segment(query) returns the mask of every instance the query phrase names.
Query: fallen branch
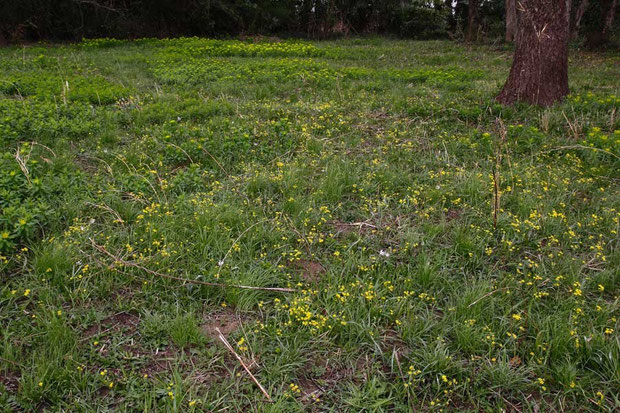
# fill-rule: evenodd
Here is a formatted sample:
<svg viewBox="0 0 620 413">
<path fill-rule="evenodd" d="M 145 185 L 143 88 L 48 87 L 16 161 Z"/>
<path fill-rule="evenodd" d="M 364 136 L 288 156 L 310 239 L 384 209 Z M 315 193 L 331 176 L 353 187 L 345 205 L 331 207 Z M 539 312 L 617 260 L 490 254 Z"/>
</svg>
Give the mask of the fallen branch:
<svg viewBox="0 0 620 413">
<path fill-rule="evenodd" d="M 495 230 L 497 227 L 498 217 L 500 210 L 500 198 L 501 194 L 500 185 L 500 172 L 502 161 L 502 152 L 503 146 L 506 140 L 507 133 L 504 124 L 500 118 L 496 118 L 496 126 L 499 131 L 500 137 L 501 139 L 497 147 L 495 164 L 493 170 L 493 226 Z"/>
<path fill-rule="evenodd" d="M 275 287 L 261 287 L 233 284 L 229 284 L 209 282 L 184 278 L 158 272 L 147 268 L 134 262 L 124 260 L 114 255 L 105 249 L 105 247 L 96 244 L 92 238 L 89 238 L 94 248 L 113 259 L 115 263 L 119 263 L 125 266 L 136 268 L 149 274 L 164 278 L 171 279 L 188 283 L 223 288 L 235 288 L 253 290 L 273 291 L 282 292 L 296 292 L 296 289 Z"/>
<path fill-rule="evenodd" d="M 89 202 L 85 202 L 85 205 L 89 205 L 96 208 L 102 209 L 112 214 L 116 219 L 118 223 L 124 223 L 124 220 L 123 220 L 118 212 L 110 207 L 104 203 L 103 205 L 99 205 L 94 203 Z"/>
<path fill-rule="evenodd" d="M 210 152 L 205 149 L 201 147 L 202 151 L 206 153 L 218 166 L 224 173 L 226 176 L 230 178 L 230 176 L 228 172 L 226 170 L 221 164 Z"/>
<path fill-rule="evenodd" d="M 27 180 L 29 184 L 33 184 L 32 183 L 30 179 L 30 174 L 27 165 L 33 148 L 31 145 L 28 154 L 24 157 L 21 153 L 20 148 L 17 148 L 14 157 L 19 167 L 23 173 Z"/>
<path fill-rule="evenodd" d="M 485 298 L 499 291 L 507 290 L 505 289 L 507 288 L 503 288 L 499 289 L 491 291 L 468 305 L 468 309 L 469 308 L 473 306 Z"/>
<path fill-rule="evenodd" d="M 379 229 L 379 227 L 369 223 L 365 222 L 356 222 L 350 223 L 346 222 L 331 221 L 327 222 L 335 226 L 348 227 L 357 227 L 361 230 L 363 227 L 367 227 L 375 229 Z"/>
<path fill-rule="evenodd" d="M 539 152 L 542 153 L 547 153 L 555 151 L 565 150 L 580 149 L 592 150 L 604 153 L 611 156 L 615 157 L 615 158 L 620 160 L 619 156 L 609 151 L 595 147 L 591 147 L 582 145 L 571 145 L 569 146 L 563 146 L 555 147 L 545 151 Z"/>
<path fill-rule="evenodd" d="M 218 328 L 216 327 L 215 329 L 218 334 L 218 337 L 229 351 L 234 355 L 241 365 L 249 375 L 265 396 L 269 402 L 273 401 L 265 389 L 251 372 L 242 359 L 235 351 L 231 345 Z"/>
<path fill-rule="evenodd" d="M 298 235 L 300 239 L 304 241 L 307 249 L 310 254 L 311 249 L 311 245 L 307 238 L 301 233 L 298 231 L 293 222 L 287 215 L 283 214 L 284 218 L 289 222 L 293 231 L 294 232 Z"/>
<path fill-rule="evenodd" d="M 2 361 L 6 363 L 8 363 L 12 365 L 17 367 L 24 368 L 24 366 L 23 365 L 18 363 L 11 360 L 10 360 L 0 357 L 0 361 Z"/>
<path fill-rule="evenodd" d="M 366 222 L 355 222 L 353 223 L 341 223 L 342 225 L 351 226 L 355 226 L 360 227 L 360 228 L 365 226 L 370 227 L 376 229 L 378 229 L 378 227 L 374 225 L 370 224 Z"/>
</svg>

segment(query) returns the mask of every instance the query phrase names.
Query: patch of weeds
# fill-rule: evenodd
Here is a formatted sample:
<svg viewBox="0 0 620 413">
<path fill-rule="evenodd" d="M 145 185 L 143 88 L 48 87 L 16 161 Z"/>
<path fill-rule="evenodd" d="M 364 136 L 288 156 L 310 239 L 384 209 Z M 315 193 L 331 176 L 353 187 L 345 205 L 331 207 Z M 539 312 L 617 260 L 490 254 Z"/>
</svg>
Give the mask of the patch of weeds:
<svg viewBox="0 0 620 413">
<path fill-rule="evenodd" d="M 571 96 L 554 107 L 500 106 L 492 100 L 510 68 L 504 51 L 484 46 L 466 48 L 454 42 L 416 42 L 372 38 L 329 41 L 244 41 L 183 38 L 126 40 L 92 39 L 73 45 L 0 49 L 0 67 L 4 74 L 0 102 L 0 410 L 134 410 L 190 411 L 263 408 L 276 411 L 342 411 L 617 410 L 618 364 L 618 181 L 617 55 L 598 56 L 595 66 L 578 50 L 571 64 Z M 243 363 L 273 400 L 269 405 Z M 220 342 L 218 329 L 240 358 Z"/>
</svg>

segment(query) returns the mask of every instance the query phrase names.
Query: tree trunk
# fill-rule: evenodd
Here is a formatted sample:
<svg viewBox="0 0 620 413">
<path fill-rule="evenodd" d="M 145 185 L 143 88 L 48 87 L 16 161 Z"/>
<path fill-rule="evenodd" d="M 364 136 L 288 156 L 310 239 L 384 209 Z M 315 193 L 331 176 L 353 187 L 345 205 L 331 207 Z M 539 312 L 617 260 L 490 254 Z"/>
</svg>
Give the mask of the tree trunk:
<svg viewBox="0 0 620 413">
<path fill-rule="evenodd" d="M 505 0 L 506 29 L 505 38 L 506 42 L 513 42 L 515 37 L 516 31 L 516 0 Z"/>
<path fill-rule="evenodd" d="M 589 0 L 581 0 L 577 9 L 576 9 L 574 18 L 571 23 L 571 39 L 575 39 L 578 35 L 580 26 L 581 25 L 581 21 L 587 9 L 589 4 Z"/>
<path fill-rule="evenodd" d="M 618 4 L 618 0 L 613 0 L 610 5 L 605 18 L 604 31 L 604 36 L 608 36 L 610 31 L 612 30 L 615 14 Z"/>
<path fill-rule="evenodd" d="M 586 47 L 593 49 L 605 45 L 609 40 L 609 33 L 612 27 L 616 9 L 618 4 L 617 0 L 601 0 L 600 5 L 601 21 L 596 30 L 593 30 L 588 36 L 586 42 Z"/>
<path fill-rule="evenodd" d="M 466 41 L 470 42 L 477 39 L 478 23 L 478 4 L 479 0 L 469 0 L 468 7 L 468 28 L 466 37 Z"/>
<path fill-rule="evenodd" d="M 516 48 L 510 73 L 508 78 L 502 90 L 496 99 L 502 104 L 511 105 L 518 101 L 526 102 L 534 105 L 549 106 L 565 97 L 569 93 L 568 82 L 569 0 L 517 0 L 517 23 Z"/>
</svg>

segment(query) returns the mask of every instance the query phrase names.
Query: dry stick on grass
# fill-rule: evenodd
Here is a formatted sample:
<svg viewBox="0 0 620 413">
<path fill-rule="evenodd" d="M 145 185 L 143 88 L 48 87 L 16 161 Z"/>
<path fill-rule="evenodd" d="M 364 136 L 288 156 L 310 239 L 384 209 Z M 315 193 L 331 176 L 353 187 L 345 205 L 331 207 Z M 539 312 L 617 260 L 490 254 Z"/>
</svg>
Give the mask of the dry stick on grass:
<svg viewBox="0 0 620 413">
<path fill-rule="evenodd" d="M 365 226 L 370 227 L 376 229 L 378 229 L 378 227 L 374 225 L 370 224 L 366 222 L 355 222 L 353 223 L 343 223 L 343 225 L 351 226 L 355 226 L 360 227 L 360 228 Z"/>
<path fill-rule="evenodd" d="M 398 353 L 398 351 L 395 347 L 393 350 L 393 355 L 396 362 L 400 374 L 400 378 L 404 381 L 406 377 L 403 372 L 399 358 Z M 411 388 L 407 384 L 406 389 L 408 400 L 409 403 L 413 403 L 413 396 L 411 393 Z M 413 410 L 413 405 L 411 405 L 412 411 L 416 410 L 414 408 Z"/>
<path fill-rule="evenodd" d="M 563 150 L 582 149 L 591 150 L 601 152 L 614 157 L 620 160 L 620 157 L 609 151 L 595 147 L 591 147 L 582 145 L 571 145 L 569 146 L 563 146 L 555 147 L 545 151 L 539 152 L 542 153 L 548 153 L 550 152 Z"/>
<path fill-rule="evenodd" d="M 123 220 L 118 212 L 110 207 L 106 204 L 100 205 L 93 203 L 89 202 L 85 202 L 85 205 L 89 205 L 96 208 L 102 209 L 110 213 L 116 218 L 117 222 L 122 223 L 126 222 Z"/>
<path fill-rule="evenodd" d="M 291 227 L 291 228 L 305 243 L 306 248 L 310 254 L 311 250 L 311 245 L 306 237 L 298 231 L 293 222 L 288 216 L 283 214 L 284 218 L 290 223 Z"/>
<path fill-rule="evenodd" d="M 506 286 L 505 288 L 501 288 L 496 290 L 493 290 L 488 293 L 487 293 L 478 299 L 468 305 L 468 308 L 470 308 L 475 305 L 482 300 L 487 297 L 497 292 L 502 291 L 507 289 Z"/>
<path fill-rule="evenodd" d="M 350 223 L 342 222 L 330 221 L 330 223 L 339 225 L 344 226 L 353 227 L 357 227 L 361 230 L 364 227 L 369 227 L 375 229 L 379 229 L 379 227 L 372 224 L 370 224 L 366 222 L 358 222 Z"/>
<path fill-rule="evenodd" d="M 578 123 L 576 118 L 574 122 L 571 122 L 563 111 L 562 110 L 562 114 L 567 122 L 568 126 L 572 133 L 575 140 L 579 139 L 580 134 L 578 128 Z"/>
<path fill-rule="evenodd" d="M 167 144 L 178 149 L 183 152 L 190 161 L 191 164 L 193 164 L 195 163 L 189 154 L 181 147 L 173 143 L 169 142 Z"/>
<path fill-rule="evenodd" d="M 499 198 L 500 196 L 499 179 L 499 175 L 498 166 L 496 165 L 493 170 L 493 180 L 494 184 L 493 189 L 493 226 L 495 230 L 497 227 L 498 214 L 500 207 L 500 202 Z"/>
<path fill-rule="evenodd" d="M 86 154 L 77 154 L 77 157 L 84 158 L 88 158 L 96 160 L 103 163 L 106 166 L 107 170 L 110 175 L 113 175 L 113 171 L 114 172 L 111 166 L 105 161 L 104 160 L 97 157 Z"/>
<path fill-rule="evenodd" d="M 30 145 L 28 153 L 23 157 L 19 148 L 17 148 L 14 156 L 19 166 L 26 178 L 29 184 L 31 184 L 30 178 L 30 174 L 27 166 L 27 162 L 29 161 L 33 149 L 35 145 L 41 146 L 46 149 L 56 158 L 55 152 L 45 145 L 33 141 L 29 143 Z M 42 157 L 45 161 L 49 163 L 47 159 Z"/>
<path fill-rule="evenodd" d="M 224 173 L 226 176 L 230 178 L 230 177 L 229 173 L 226 170 L 221 164 L 210 152 L 205 149 L 201 147 L 201 150 L 207 154 L 218 166 Z"/>
<path fill-rule="evenodd" d="M 22 364 L 0 357 L 0 361 L 10 364 L 17 367 L 24 368 L 24 366 Z"/>
<path fill-rule="evenodd" d="M 506 140 L 506 129 L 501 119 L 497 118 L 496 123 L 501 139 L 498 146 L 496 153 L 496 161 L 493 170 L 494 193 L 493 212 L 493 225 L 496 230 L 497 224 L 498 216 L 500 208 L 500 170 L 502 159 L 502 149 L 504 144 Z"/>
<path fill-rule="evenodd" d="M 233 354 L 258 387 L 265 396 L 269 402 L 273 401 L 265 389 L 251 372 L 242 359 L 235 351 L 228 341 L 217 327 L 215 329 L 218 334 L 218 337 L 229 351 Z"/>
<path fill-rule="evenodd" d="M 280 292 L 295 292 L 296 289 L 275 287 L 261 287 L 233 284 L 215 283 L 189 279 L 175 276 L 154 271 L 134 262 L 124 260 L 114 255 L 108 251 L 102 246 L 96 244 L 92 238 L 89 238 L 94 248 L 113 259 L 115 263 L 119 263 L 125 266 L 136 268 L 141 270 L 149 274 L 164 278 L 180 281 L 193 284 L 224 288 L 233 288 L 253 290 L 273 291 Z"/>
<path fill-rule="evenodd" d="M 505 398 L 502 395 L 502 399 L 513 408 L 515 412 L 520 413 L 523 411 L 521 410 L 514 405 L 514 404 L 510 402 Z"/>
<path fill-rule="evenodd" d="M 148 184 L 151 188 L 159 203 L 162 203 L 160 195 L 151 182 L 144 176 L 139 173 L 135 167 L 132 168 L 121 156 L 115 154 L 115 158 L 121 161 L 125 166 L 129 172 L 129 173 L 134 175 L 140 178 Z"/>
<path fill-rule="evenodd" d="M 27 167 L 27 163 L 29 160 L 33 148 L 31 145 L 29 150 L 28 153 L 24 156 L 23 157 L 19 148 L 17 148 L 14 156 L 17 163 L 27 180 L 30 185 L 31 183 L 29 171 Z"/>
<path fill-rule="evenodd" d="M 56 155 L 54 151 L 52 149 L 45 145 L 34 141 L 31 141 L 30 144 L 34 146 L 35 145 L 40 146 L 46 149 L 55 157 L 56 157 Z"/>
</svg>

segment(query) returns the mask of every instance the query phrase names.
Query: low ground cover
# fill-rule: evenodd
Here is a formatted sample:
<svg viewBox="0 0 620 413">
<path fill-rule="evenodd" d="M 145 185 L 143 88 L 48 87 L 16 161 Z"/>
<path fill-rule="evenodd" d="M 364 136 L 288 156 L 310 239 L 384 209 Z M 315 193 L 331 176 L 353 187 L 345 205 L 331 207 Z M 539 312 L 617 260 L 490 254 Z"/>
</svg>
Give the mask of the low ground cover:
<svg viewBox="0 0 620 413">
<path fill-rule="evenodd" d="M 41 45 L 0 49 L 0 405 L 3 409 L 128 410 L 354 411 L 553 410 L 612 411 L 620 407 L 620 345 L 618 333 L 620 129 L 618 125 L 618 55 L 571 52 L 571 97 L 553 108 L 501 107 L 492 100 L 508 74 L 511 50 L 486 46 L 469 47 L 449 42 L 414 42 L 370 38 L 325 42 L 250 42 L 191 39 L 121 41 L 93 40 L 74 45 Z M 218 336 L 222 333 L 272 399 L 264 395 Z"/>
</svg>

